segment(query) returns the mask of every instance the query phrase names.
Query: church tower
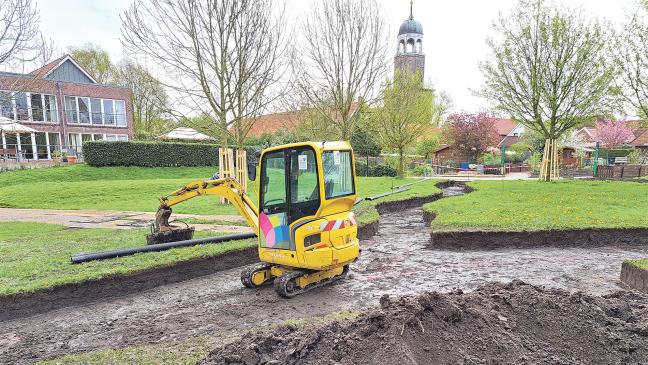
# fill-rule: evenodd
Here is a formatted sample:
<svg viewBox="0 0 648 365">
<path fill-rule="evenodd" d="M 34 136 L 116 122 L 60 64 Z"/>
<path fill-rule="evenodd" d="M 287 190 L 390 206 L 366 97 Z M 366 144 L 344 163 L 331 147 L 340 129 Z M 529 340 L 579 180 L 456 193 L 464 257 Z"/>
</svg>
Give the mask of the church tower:
<svg viewBox="0 0 648 365">
<path fill-rule="evenodd" d="M 402 23 L 399 29 L 398 38 L 398 46 L 396 55 L 394 59 L 394 64 L 395 70 L 406 70 L 410 72 L 420 72 L 422 80 L 424 77 L 425 56 L 423 52 L 423 31 L 421 23 L 413 18 L 413 3 L 411 0 L 410 5 L 410 17 Z"/>
</svg>

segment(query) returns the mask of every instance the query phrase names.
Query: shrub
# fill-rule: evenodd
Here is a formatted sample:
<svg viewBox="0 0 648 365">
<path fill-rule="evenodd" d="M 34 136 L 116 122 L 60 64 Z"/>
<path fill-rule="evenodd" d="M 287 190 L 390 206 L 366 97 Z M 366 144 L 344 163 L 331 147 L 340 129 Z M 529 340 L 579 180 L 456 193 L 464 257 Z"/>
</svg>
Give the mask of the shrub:
<svg viewBox="0 0 648 365">
<path fill-rule="evenodd" d="M 432 170 L 431 166 L 423 165 L 419 165 L 414 168 L 411 172 L 413 176 L 428 176 L 432 175 L 433 170 Z"/>
<path fill-rule="evenodd" d="M 209 144 L 158 142 L 139 142 L 135 141 L 119 142 L 96 141 L 83 143 L 83 153 L 85 162 L 92 166 L 127 166 L 160 167 L 199 166 L 218 166 L 218 146 Z"/>
<path fill-rule="evenodd" d="M 367 169 L 367 164 L 364 162 L 357 161 L 355 165 L 356 167 L 356 176 L 370 176 L 375 177 L 384 176 L 388 176 L 393 177 L 398 175 L 396 169 L 386 165 L 379 165 L 369 166 Z"/>
<path fill-rule="evenodd" d="M 627 155 L 628 159 L 628 164 L 637 165 L 644 163 L 644 159 L 645 159 L 641 152 L 637 149 L 635 149 Z"/>
<path fill-rule="evenodd" d="M 495 154 L 491 152 L 482 155 L 479 160 L 482 164 L 487 165 L 500 165 L 501 161 L 501 156 Z"/>
</svg>

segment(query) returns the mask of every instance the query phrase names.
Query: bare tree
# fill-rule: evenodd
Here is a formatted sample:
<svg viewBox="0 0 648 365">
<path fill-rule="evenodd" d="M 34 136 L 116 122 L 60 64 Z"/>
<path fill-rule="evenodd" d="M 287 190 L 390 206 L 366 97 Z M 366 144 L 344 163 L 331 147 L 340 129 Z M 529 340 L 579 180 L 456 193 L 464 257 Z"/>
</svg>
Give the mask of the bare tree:
<svg viewBox="0 0 648 365">
<path fill-rule="evenodd" d="M 554 140 L 581 123 L 605 112 L 614 74 L 614 67 L 605 57 L 606 37 L 597 22 L 586 20 L 581 11 L 546 6 L 543 0 L 522 1 L 509 17 L 501 16 L 494 26 L 499 38 L 487 40 L 493 54 L 481 67 L 486 81 L 481 95 L 493 101 L 497 107 L 547 139 Z"/>
<path fill-rule="evenodd" d="M 39 20 L 39 13 L 32 0 L 0 0 L 0 66 L 4 68 L 9 67 L 16 67 L 25 62 L 31 62 L 39 58 L 42 47 L 41 37 L 38 26 Z"/>
<path fill-rule="evenodd" d="M 132 91 L 134 132 L 138 136 L 144 136 L 148 137 L 157 135 L 166 131 L 169 123 L 165 115 L 168 110 L 168 96 L 162 84 L 155 78 L 144 68 L 135 62 L 129 61 L 123 61 L 117 66 L 117 71 L 118 84 L 128 88 Z"/>
<path fill-rule="evenodd" d="M 619 67 L 618 85 L 620 93 L 626 105 L 625 110 L 632 109 L 631 113 L 636 113 L 644 118 L 648 118 L 648 15 L 638 12 L 633 15 L 623 31 L 616 39 L 614 46 L 615 61 Z"/>
<path fill-rule="evenodd" d="M 345 140 L 350 140 L 358 117 L 356 102 L 372 103 L 379 93 L 378 87 L 388 69 L 387 54 L 387 36 L 384 21 L 385 17 L 375 0 L 323 0 L 316 3 L 312 11 L 305 19 L 303 26 L 303 37 L 295 48 L 293 71 L 294 81 L 296 90 L 307 107 L 317 111 L 325 122 L 333 126 L 337 133 L 336 137 Z"/>
<path fill-rule="evenodd" d="M 174 1 L 154 0 L 139 1 L 133 4 L 122 18 L 122 42 L 127 52 L 144 57 L 166 73 L 160 81 L 181 96 L 179 102 L 192 109 L 191 113 L 209 116 L 210 123 L 203 130 L 219 139 L 222 146 L 227 146 L 229 127 L 235 126 L 234 133 L 241 145 L 256 117 L 266 109 L 276 98 L 274 90 L 280 81 L 284 40 L 284 27 L 273 0 L 214 0 L 204 1 L 186 0 Z"/>
</svg>

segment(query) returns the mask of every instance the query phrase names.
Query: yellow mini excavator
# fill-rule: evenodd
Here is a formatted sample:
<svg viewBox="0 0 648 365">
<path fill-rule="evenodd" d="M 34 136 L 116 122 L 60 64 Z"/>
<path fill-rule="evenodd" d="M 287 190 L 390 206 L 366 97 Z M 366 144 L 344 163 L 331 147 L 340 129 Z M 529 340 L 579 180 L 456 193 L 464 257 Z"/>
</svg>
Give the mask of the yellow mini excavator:
<svg viewBox="0 0 648 365">
<path fill-rule="evenodd" d="M 193 233 L 193 229 L 170 225 L 171 206 L 200 195 L 216 195 L 224 197 L 237 209 L 257 235 L 260 263 L 248 268 L 241 273 L 241 281 L 245 287 L 254 288 L 274 280 L 275 291 L 281 296 L 289 298 L 311 289 L 344 277 L 350 265 L 359 256 L 359 243 L 357 237 L 357 225 L 351 209 L 355 202 L 357 190 L 352 147 L 346 142 L 305 142 L 276 146 L 262 151 L 258 166 L 248 165 L 248 176 L 255 184 L 258 195 L 258 207 L 242 189 L 241 185 L 233 178 L 223 178 L 193 181 L 162 198 L 153 233 L 149 237 L 149 243 L 168 241 L 170 237 L 177 238 L 186 232 Z M 261 178 L 256 179 L 258 171 Z"/>
</svg>

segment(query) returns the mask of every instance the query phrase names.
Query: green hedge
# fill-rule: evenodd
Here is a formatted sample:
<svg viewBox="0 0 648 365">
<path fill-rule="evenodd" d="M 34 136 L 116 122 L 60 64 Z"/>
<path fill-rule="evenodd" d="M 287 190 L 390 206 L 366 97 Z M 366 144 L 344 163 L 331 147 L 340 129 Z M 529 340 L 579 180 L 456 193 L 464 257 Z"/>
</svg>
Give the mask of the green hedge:
<svg viewBox="0 0 648 365">
<path fill-rule="evenodd" d="M 368 170 L 365 162 L 356 161 L 356 176 L 364 176 L 377 177 L 386 176 L 393 177 L 397 176 L 397 171 L 393 168 L 387 165 L 377 165 L 369 166 Z"/>
<path fill-rule="evenodd" d="M 143 142 L 139 141 L 117 142 L 96 141 L 83 143 L 83 154 L 85 162 L 92 166 L 127 166 L 160 167 L 201 166 L 218 166 L 218 146 L 209 144 L 161 142 Z"/>
</svg>

